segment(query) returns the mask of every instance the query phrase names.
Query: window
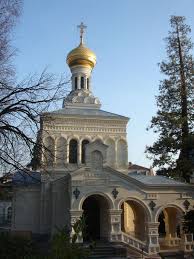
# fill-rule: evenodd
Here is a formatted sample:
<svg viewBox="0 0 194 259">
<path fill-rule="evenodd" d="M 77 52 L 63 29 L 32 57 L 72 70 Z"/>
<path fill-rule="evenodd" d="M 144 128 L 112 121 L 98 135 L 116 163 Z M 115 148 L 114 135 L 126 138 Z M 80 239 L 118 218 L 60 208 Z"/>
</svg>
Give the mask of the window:
<svg viewBox="0 0 194 259">
<path fill-rule="evenodd" d="M 89 91 L 89 78 L 87 78 L 87 88 Z"/>
<path fill-rule="evenodd" d="M 77 143 L 78 145 L 77 140 L 73 139 L 72 139 L 69 144 L 69 163 L 77 163 Z"/>
<path fill-rule="evenodd" d="M 86 145 L 90 142 L 87 140 L 83 140 L 82 143 L 82 163 L 85 163 L 86 147 Z"/>
<path fill-rule="evenodd" d="M 81 77 L 81 89 L 84 89 L 84 77 Z"/>
<path fill-rule="evenodd" d="M 74 78 L 75 82 L 74 80 L 75 86 L 75 90 L 77 90 L 77 80 L 78 82 L 77 77 Z"/>
</svg>

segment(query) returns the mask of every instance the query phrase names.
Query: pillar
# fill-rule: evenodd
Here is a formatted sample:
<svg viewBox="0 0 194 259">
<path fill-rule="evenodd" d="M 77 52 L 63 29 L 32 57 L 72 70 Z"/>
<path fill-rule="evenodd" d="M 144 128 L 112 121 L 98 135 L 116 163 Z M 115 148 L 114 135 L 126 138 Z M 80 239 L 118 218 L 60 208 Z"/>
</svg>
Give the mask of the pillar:
<svg viewBox="0 0 194 259">
<path fill-rule="evenodd" d="M 81 76 L 77 76 L 77 89 L 81 89 Z"/>
<path fill-rule="evenodd" d="M 79 220 L 83 213 L 83 210 L 70 210 L 70 226 L 72 226 Z M 82 233 L 80 233 L 78 234 L 77 243 L 82 243 L 83 241 L 83 237 Z M 71 228 L 71 237 L 75 234 L 74 230 L 75 229 Z"/>
<path fill-rule="evenodd" d="M 146 223 L 147 231 L 147 240 L 146 244 L 147 242 L 148 252 L 150 254 L 157 254 L 159 251 L 160 250 L 158 238 L 159 238 L 158 230 L 159 224 L 159 222 L 148 222 Z"/>
<path fill-rule="evenodd" d="M 65 164 L 68 164 L 69 162 L 69 141 L 68 139 L 66 143 L 65 156 Z"/>
<path fill-rule="evenodd" d="M 83 162 L 81 161 L 82 155 L 82 144 L 80 140 L 78 142 L 78 146 L 77 153 L 78 151 L 77 155 L 78 161 L 78 165 L 79 165 Z"/>
<path fill-rule="evenodd" d="M 117 241 L 121 241 L 121 218 L 122 210 L 117 210 L 111 209 L 109 210 L 110 220 L 110 229 L 109 240 L 112 242 Z"/>
</svg>

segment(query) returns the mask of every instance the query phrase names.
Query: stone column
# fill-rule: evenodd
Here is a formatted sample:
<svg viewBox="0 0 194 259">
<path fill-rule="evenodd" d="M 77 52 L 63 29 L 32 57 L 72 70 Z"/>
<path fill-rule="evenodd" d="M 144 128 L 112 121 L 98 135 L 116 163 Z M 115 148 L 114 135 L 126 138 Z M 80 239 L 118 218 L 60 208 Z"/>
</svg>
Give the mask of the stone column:
<svg viewBox="0 0 194 259">
<path fill-rule="evenodd" d="M 78 143 L 77 158 L 78 156 L 78 165 L 79 165 L 83 162 L 81 161 L 82 155 L 82 144 L 80 140 L 79 139 Z"/>
<path fill-rule="evenodd" d="M 66 141 L 65 154 L 65 164 L 68 164 L 69 162 L 69 140 Z"/>
<path fill-rule="evenodd" d="M 89 79 L 88 90 L 91 91 L 92 90 L 91 77 L 91 76 L 87 79 Z"/>
<path fill-rule="evenodd" d="M 120 241 L 121 239 L 121 218 L 122 210 L 109 209 L 111 210 L 109 210 L 110 220 L 110 229 L 109 240 L 112 242 L 116 241 Z"/>
<path fill-rule="evenodd" d="M 79 220 L 83 213 L 83 210 L 70 210 L 70 225 L 72 226 Z M 77 243 L 81 243 L 83 242 L 83 238 L 82 233 L 79 233 L 78 236 Z M 71 237 L 75 234 L 74 230 L 75 229 L 71 228 Z"/>
<path fill-rule="evenodd" d="M 88 77 L 84 76 L 84 89 L 87 90 L 87 78 Z"/>
<path fill-rule="evenodd" d="M 115 167 L 118 168 L 118 160 L 117 147 L 118 141 L 119 140 L 115 141 Z"/>
<path fill-rule="evenodd" d="M 160 250 L 158 238 L 159 236 L 158 232 L 158 228 L 160 223 L 159 222 L 155 223 L 157 222 L 148 222 L 146 223 L 147 229 L 147 243 L 146 241 L 148 250 L 147 252 L 150 254 L 157 254 L 159 251 Z"/>
</svg>

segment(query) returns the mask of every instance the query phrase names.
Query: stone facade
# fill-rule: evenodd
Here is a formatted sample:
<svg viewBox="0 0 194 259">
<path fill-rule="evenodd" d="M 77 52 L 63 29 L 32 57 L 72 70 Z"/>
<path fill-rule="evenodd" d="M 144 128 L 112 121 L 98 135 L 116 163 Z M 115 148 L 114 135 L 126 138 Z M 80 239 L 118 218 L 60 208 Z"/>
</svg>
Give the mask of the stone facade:
<svg viewBox="0 0 194 259">
<path fill-rule="evenodd" d="M 91 88 L 91 72 L 94 61 L 91 66 L 90 54 L 87 48 L 81 45 L 68 55 L 68 63 L 71 59 L 70 68 L 72 72 L 72 91 L 65 99 L 62 109 L 42 115 L 41 135 L 45 148 L 42 153 L 41 184 L 37 185 L 33 184 L 26 186 L 17 186 L 14 190 L 12 231 L 29 231 L 34 234 L 44 234 L 51 235 L 55 233 L 57 227 L 69 226 L 75 223 L 84 213 L 87 221 L 87 236 L 80 238 L 79 242 L 88 241 L 89 238 L 106 240 L 117 243 L 122 243 L 139 252 L 143 250 L 145 254 L 156 254 L 163 248 L 170 246 L 179 249 L 191 251 L 192 238 L 183 234 L 181 226 L 182 214 L 194 205 L 194 192 L 192 186 L 163 177 L 131 172 L 128 168 L 128 149 L 126 135 L 126 129 L 128 121 L 127 117 L 122 116 L 101 110 L 99 100 L 92 95 Z"/>
</svg>

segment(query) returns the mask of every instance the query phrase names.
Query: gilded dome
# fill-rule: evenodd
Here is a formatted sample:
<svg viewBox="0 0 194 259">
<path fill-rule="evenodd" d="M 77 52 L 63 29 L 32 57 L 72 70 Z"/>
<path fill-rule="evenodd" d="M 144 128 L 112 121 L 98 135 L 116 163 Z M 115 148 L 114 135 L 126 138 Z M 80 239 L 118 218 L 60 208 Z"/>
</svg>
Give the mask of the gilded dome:
<svg viewBox="0 0 194 259">
<path fill-rule="evenodd" d="M 96 62 L 96 57 L 95 53 L 85 46 L 84 44 L 80 43 L 80 45 L 71 51 L 69 53 L 66 60 L 67 64 L 71 67 L 79 65 L 85 66 L 93 68 L 95 66 Z"/>
</svg>

